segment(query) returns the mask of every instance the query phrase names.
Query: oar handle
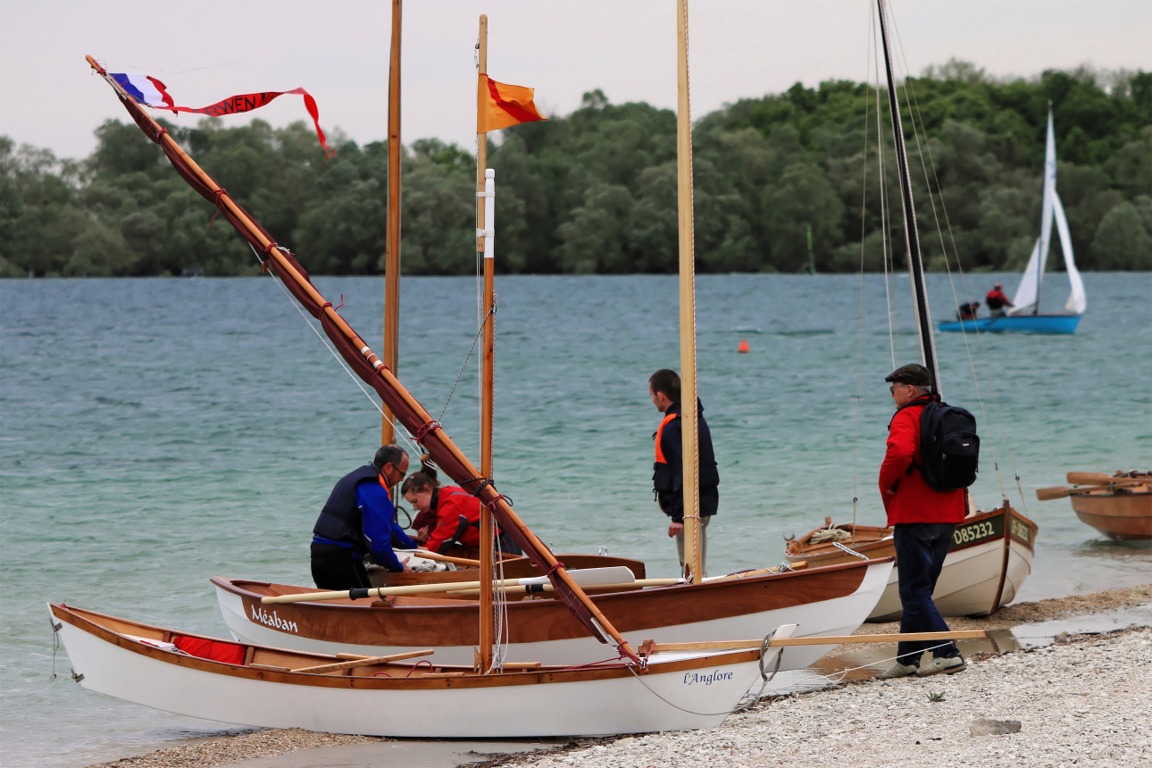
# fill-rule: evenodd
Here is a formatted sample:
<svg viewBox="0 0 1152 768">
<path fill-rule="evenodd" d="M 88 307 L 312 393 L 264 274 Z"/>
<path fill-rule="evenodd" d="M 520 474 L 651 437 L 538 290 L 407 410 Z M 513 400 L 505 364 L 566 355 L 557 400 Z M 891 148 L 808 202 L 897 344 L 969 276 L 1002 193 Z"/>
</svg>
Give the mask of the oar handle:
<svg viewBox="0 0 1152 768">
<path fill-rule="evenodd" d="M 481 561 L 470 559 L 443 555 L 422 549 L 417 549 L 414 553 L 420 557 L 429 560 L 473 567 L 479 567 Z M 403 554 L 402 552 L 397 554 Z"/>
<path fill-rule="evenodd" d="M 1040 488 L 1036 490 L 1036 495 L 1039 500 L 1053 500 L 1068 497 L 1074 490 L 1066 486 L 1057 486 L 1055 487 Z"/>
</svg>

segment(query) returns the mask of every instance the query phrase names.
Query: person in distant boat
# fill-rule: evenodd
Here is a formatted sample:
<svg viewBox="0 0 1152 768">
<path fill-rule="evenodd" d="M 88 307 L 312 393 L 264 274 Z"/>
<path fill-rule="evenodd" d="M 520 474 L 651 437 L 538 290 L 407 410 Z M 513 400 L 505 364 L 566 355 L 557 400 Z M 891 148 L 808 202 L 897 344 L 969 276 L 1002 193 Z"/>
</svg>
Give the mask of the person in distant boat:
<svg viewBox="0 0 1152 768">
<path fill-rule="evenodd" d="M 992 317 L 1001 317 L 1005 315 L 1005 308 L 1014 306 L 1012 302 L 1003 291 L 1001 283 L 996 283 L 993 289 L 986 294 L 985 302 L 989 309 Z"/>
<path fill-rule="evenodd" d="M 410 463 L 407 453 L 399 446 L 392 444 L 378 448 L 372 463 L 355 469 L 337 481 L 314 526 L 314 535 L 311 545 L 311 568 L 316 587 L 337 590 L 371 586 L 364 563 L 366 554 L 375 563 L 395 572 L 407 570 L 393 550 L 393 543 L 412 550 L 417 547 L 396 521 L 396 511 L 389 488 L 403 481 Z"/>
<path fill-rule="evenodd" d="M 402 496 L 419 512 L 411 525 L 416 531 L 416 538 L 429 551 L 442 554 L 454 544 L 469 547 L 479 547 L 481 542 L 480 530 L 481 504 L 479 499 L 458 486 L 440 486 L 435 468 L 426 465 L 406 479 L 401 488 Z M 521 554 L 520 548 L 504 533 L 498 535 L 499 548 L 506 553 Z"/>
<path fill-rule="evenodd" d="M 886 377 L 897 410 L 888 427 L 887 449 L 879 473 L 879 486 L 889 525 L 893 528 L 899 593 L 902 609 L 900 632 L 905 633 L 949 630 L 931 598 L 957 524 L 964 520 L 966 507 L 965 489 L 935 491 L 920 474 L 920 419 L 926 403 L 939 400 L 939 395 L 932 392 L 932 376 L 928 369 L 918 363 L 899 367 Z M 966 668 L 965 662 L 953 641 L 907 641 L 898 643 L 896 664 L 878 677 L 883 679 L 956 673 Z M 930 648 L 932 653 L 926 659 L 922 658 Z"/>
<path fill-rule="evenodd" d="M 980 306 L 980 302 L 970 302 L 959 305 L 957 317 L 960 321 L 976 319 L 978 310 Z"/>
<path fill-rule="evenodd" d="M 679 560 L 682 569 L 685 561 L 684 542 L 683 442 L 681 424 L 681 380 L 676 371 L 661 369 L 652 374 L 649 380 L 649 394 L 656 409 L 665 415 L 653 437 L 655 453 L 653 480 L 654 496 L 661 510 L 671 519 L 666 534 L 676 539 Z M 717 513 L 719 476 L 709 427 L 703 415 L 703 407 L 697 399 L 697 423 L 700 512 L 700 541 L 702 562 L 706 562 L 707 545 L 706 529 L 712 517 Z"/>
</svg>

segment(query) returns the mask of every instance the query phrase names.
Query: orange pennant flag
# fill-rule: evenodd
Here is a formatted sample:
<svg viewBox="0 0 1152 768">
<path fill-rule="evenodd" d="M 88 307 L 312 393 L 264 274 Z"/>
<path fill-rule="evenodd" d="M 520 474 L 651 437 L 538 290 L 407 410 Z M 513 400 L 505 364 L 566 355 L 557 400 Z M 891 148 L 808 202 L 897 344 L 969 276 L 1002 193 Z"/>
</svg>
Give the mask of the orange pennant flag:
<svg viewBox="0 0 1152 768">
<path fill-rule="evenodd" d="M 538 112 L 533 102 L 534 89 L 521 86 L 504 84 L 490 79 L 486 74 L 480 73 L 478 81 L 478 94 L 477 133 L 486 133 L 522 123 L 546 120 Z"/>
</svg>

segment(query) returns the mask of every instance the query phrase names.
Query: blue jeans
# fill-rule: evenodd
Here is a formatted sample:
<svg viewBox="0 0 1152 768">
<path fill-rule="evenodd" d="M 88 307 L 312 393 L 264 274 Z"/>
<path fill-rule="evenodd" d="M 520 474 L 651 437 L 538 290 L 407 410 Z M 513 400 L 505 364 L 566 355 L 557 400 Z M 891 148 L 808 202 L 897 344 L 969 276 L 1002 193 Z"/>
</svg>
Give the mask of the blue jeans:
<svg viewBox="0 0 1152 768">
<path fill-rule="evenodd" d="M 952 542 L 955 524 L 927 524 L 915 523 L 894 525 L 894 538 L 899 594 L 902 606 L 900 632 L 924 632 L 947 631 L 948 627 L 935 606 L 932 597 L 945 557 Z M 950 641 L 908 641 L 898 643 L 898 659 L 901 664 L 919 665 L 920 656 L 931 648 L 935 657 L 954 657 L 960 653 L 954 642 Z"/>
</svg>

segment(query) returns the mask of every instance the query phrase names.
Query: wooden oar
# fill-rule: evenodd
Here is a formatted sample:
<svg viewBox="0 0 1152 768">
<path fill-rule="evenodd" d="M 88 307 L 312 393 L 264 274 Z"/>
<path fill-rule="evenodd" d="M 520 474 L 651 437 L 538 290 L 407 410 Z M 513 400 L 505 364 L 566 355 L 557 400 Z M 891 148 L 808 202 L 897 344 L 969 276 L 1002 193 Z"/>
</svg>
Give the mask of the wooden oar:
<svg viewBox="0 0 1152 768">
<path fill-rule="evenodd" d="M 1108 475 L 1103 473 L 1081 472 L 1067 472 L 1067 481 L 1075 485 L 1111 485 L 1116 484 L 1147 483 L 1152 482 L 1152 476 L 1146 475 L 1139 477 Z"/>
<path fill-rule="evenodd" d="M 927 641 L 953 639 L 987 639 L 987 630 L 953 630 L 940 632 L 893 633 L 866 635 L 791 637 L 773 637 L 768 640 L 769 647 L 857 644 L 864 643 L 887 643 L 909 641 Z M 675 643 L 659 643 L 644 647 L 655 651 L 736 650 L 756 648 L 763 644 L 763 640 L 734 640 L 732 641 L 710 641 Z"/>
<path fill-rule="evenodd" d="M 426 649 L 383 656 L 362 657 L 347 661 L 323 664 L 293 669 L 292 672 L 315 673 L 327 673 L 357 667 L 391 662 L 411 658 L 433 655 L 434 649 Z"/>
<path fill-rule="evenodd" d="M 635 579 L 614 583 L 581 584 L 587 592 L 618 588 L 638 588 L 656 586 L 669 586 L 684 583 L 684 578 L 669 577 L 667 578 L 657 578 Z M 458 590 L 454 584 L 444 584 L 443 592 L 453 597 L 468 597 L 478 594 L 479 590 L 475 587 L 466 587 Z M 525 585 L 525 591 L 529 593 L 552 592 L 554 588 L 550 581 Z"/>
<path fill-rule="evenodd" d="M 448 585 L 452 590 L 469 589 L 479 589 L 484 583 L 480 581 L 473 581 L 372 588 L 360 588 L 338 591 L 308 592 L 262 597 L 261 604 L 276 604 L 344 599 L 350 599 L 445 592 Z M 613 584 L 635 582 L 634 574 L 625 565 L 599 568 L 572 570 L 567 573 L 580 585 Z M 492 582 L 496 589 L 547 583 L 547 576 L 498 580 Z"/>
<path fill-rule="evenodd" d="M 1080 495 L 1099 492 L 1105 490 L 1105 486 L 1092 484 L 1075 487 L 1060 486 L 1036 489 L 1036 493 L 1038 500 L 1050 500 L 1062 498 L 1073 495 Z M 1139 485 L 1152 485 L 1152 479 L 1133 479 L 1123 480 L 1114 477 L 1112 482 L 1107 484 L 1114 487 L 1127 487 Z"/>
</svg>

